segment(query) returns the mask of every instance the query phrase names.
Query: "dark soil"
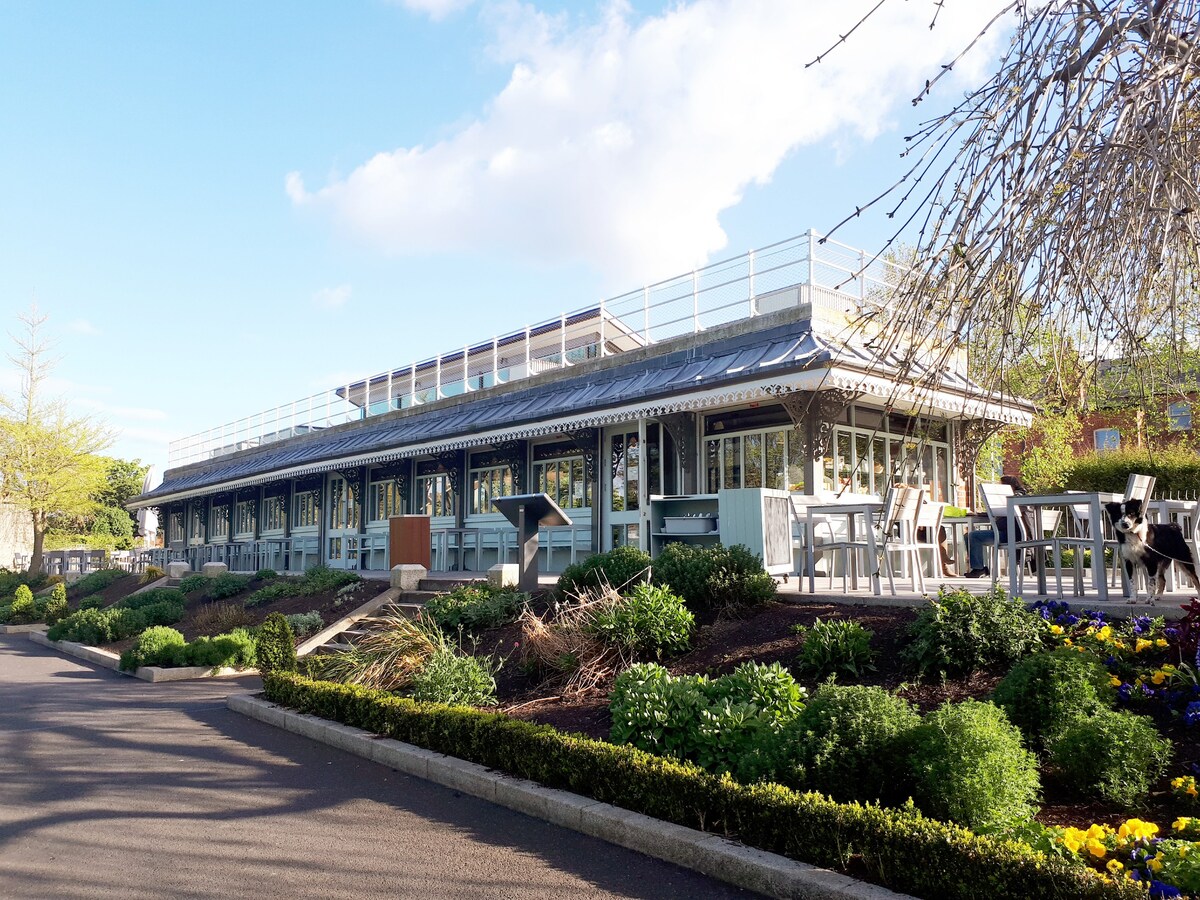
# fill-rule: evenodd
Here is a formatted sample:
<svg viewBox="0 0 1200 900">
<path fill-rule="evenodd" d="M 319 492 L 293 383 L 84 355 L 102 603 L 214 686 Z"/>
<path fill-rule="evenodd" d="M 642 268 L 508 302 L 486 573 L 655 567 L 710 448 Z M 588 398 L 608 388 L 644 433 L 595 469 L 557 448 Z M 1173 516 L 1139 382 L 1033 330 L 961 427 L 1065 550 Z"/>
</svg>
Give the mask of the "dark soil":
<svg viewBox="0 0 1200 900">
<path fill-rule="evenodd" d="M 86 597 L 101 597 L 105 606 L 132 593 L 142 586 L 140 580 L 142 576 L 135 574 L 129 574 L 118 579 L 102 590 L 84 596 L 72 591 L 72 586 L 68 585 L 68 600 L 71 610 L 77 609 L 80 601 Z"/>
</svg>

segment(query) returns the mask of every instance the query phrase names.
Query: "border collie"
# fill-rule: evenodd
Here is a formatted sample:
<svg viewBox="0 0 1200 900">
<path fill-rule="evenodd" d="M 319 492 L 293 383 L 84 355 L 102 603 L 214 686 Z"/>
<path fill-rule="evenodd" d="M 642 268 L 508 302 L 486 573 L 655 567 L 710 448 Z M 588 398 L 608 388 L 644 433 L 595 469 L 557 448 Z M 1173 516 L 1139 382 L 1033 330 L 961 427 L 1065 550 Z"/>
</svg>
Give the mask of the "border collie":
<svg viewBox="0 0 1200 900">
<path fill-rule="evenodd" d="M 1153 580 L 1153 591 L 1148 597 L 1149 605 L 1153 606 L 1156 599 L 1162 596 L 1165 590 L 1167 572 L 1172 562 L 1178 562 L 1195 588 L 1200 589 L 1200 584 L 1191 550 L 1179 525 L 1174 523 L 1154 524 L 1147 522 L 1143 514 L 1142 500 L 1132 499 L 1121 503 L 1111 502 L 1104 504 L 1112 522 L 1118 544 L 1118 551 L 1133 591 L 1132 604 L 1137 600 L 1137 588 L 1134 579 L 1135 565 L 1139 565 L 1146 571 L 1148 587 Z"/>
</svg>

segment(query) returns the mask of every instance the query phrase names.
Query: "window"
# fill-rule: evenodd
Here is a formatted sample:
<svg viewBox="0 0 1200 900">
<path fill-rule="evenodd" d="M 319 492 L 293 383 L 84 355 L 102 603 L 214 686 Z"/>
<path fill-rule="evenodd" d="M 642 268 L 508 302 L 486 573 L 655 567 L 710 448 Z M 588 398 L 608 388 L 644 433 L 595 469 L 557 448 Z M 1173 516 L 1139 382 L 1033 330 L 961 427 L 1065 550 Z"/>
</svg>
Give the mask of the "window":
<svg viewBox="0 0 1200 900">
<path fill-rule="evenodd" d="M 189 543 L 203 543 L 205 539 L 205 517 L 202 505 L 198 504 L 191 507 L 191 514 L 189 520 Z"/>
<path fill-rule="evenodd" d="M 1094 433 L 1094 445 L 1097 451 L 1112 451 L 1120 449 L 1120 434 L 1118 429 L 1114 428 L 1106 428 L 1102 429 L 1096 429 Z"/>
<path fill-rule="evenodd" d="M 470 500 L 468 514 L 473 515 L 495 512 L 490 501 L 495 498 L 509 496 L 515 493 L 511 468 L 508 464 L 483 468 L 471 469 L 469 473 L 470 493 Z"/>
<path fill-rule="evenodd" d="M 824 490 L 883 496 L 894 483 L 929 488 L 931 500 L 942 501 L 947 499 L 946 489 L 950 482 L 950 453 L 945 424 L 923 420 L 914 422 L 906 417 L 893 415 L 887 424 L 892 433 L 883 433 L 877 428 L 836 426 L 828 453 L 821 461 L 821 477 Z"/>
<path fill-rule="evenodd" d="M 213 507 L 210 514 L 210 523 L 209 540 L 214 541 L 225 540 L 229 537 L 230 515 L 230 508 L 228 504 Z"/>
<path fill-rule="evenodd" d="M 293 498 L 292 519 L 292 529 L 310 529 L 318 527 L 318 510 L 316 494 L 311 491 L 302 491 L 296 493 Z"/>
<path fill-rule="evenodd" d="M 261 528 L 262 532 L 281 531 L 285 528 L 286 504 L 286 499 L 283 495 L 264 498 L 262 509 L 262 523 Z"/>
<path fill-rule="evenodd" d="M 1192 426 L 1192 421 L 1191 406 L 1189 402 L 1180 401 L 1170 404 L 1168 408 L 1168 430 L 1176 431 L 1179 430 L 1190 430 Z"/>
<path fill-rule="evenodd" d="M 450 517 L 454 515 L 454 500 L 448 475 L 444 473 L 426 475 L 419 475 L 415 481 L 418 514 L 434 517 Z"/>
<path fill-rule="evenodd" d="M 394 480 L 371 483 L 369 514 L 369 520 L 374 522 L 385 521 L 389 518 L 402 513 L 401 493 L 399 487 Z"/>
<path fill-rule="evenodd" d="M 235 511 L 235 523 L 236 529 L 235 534 L 242 535 L 253 535 L 255 528 L 256 500 L 238 501 Z"/>
<path fill-rule="evenodd" d="M 184 517 L 182 511 L 174 511 L 170 513 L 168 528 L 168 542 L 179 542 L 184 540 Z"/>
<path fill-rule="evenodd" d="M 770 488 L 800 492 L 804 490 L 804 457 L 799 433 L 794 428 L 786 427 L 705 438 L 705 459 L 707 491 L 713 493 L 723 488 Z"/>
<path fill-rule="evenodd" d="M 592 494 L 591 485 L 586 478 L 583 454 L 576 454 L 559 458 L 535 462 L 533 477 L 535 492 L 543 492 L 550 496 L 560 507 L 578 509 L 592 507 Z"/>
</svg>

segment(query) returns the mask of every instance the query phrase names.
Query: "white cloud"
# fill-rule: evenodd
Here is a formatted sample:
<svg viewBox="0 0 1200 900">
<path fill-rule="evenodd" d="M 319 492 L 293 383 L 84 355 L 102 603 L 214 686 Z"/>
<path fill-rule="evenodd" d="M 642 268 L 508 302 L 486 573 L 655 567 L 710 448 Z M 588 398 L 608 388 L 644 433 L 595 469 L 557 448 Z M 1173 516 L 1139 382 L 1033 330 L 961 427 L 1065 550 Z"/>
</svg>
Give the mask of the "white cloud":
<svg viewBox="0 0 1200 900">
<path fill-rule="evenodd" d="M 316 308 L 326 310 L 338 310 L 345 306 L 352 294 L 352 288 L 348 283 L 331 288 L 323 288 L 312 295 L 312 303 Z"/>
<path fill-rule="evenodd" d="M 843 34 L 874 0 L 803 4 L 792 0 L 698 0 L 671 6 L 659 16 L 638 18 L 621 2 L 608 7 L 598 22 L 580 25 L 511 3 L 486 7 L 485 18 L 494 27 L 493 53 L 512 68 L 511 78 L 482 115 L 438 143 L 382 151 L 345 176 L 310 192 L 298 172 L 287 175 L 286 190 L 294 204 L 325 210 L 343 227 L 394 254 L 488 250 L 526 259 L 588 262 L 615 279 L 642 279 L 685 270 L 726 246 L 718 215 L 740 201 L 748 185 L 767 183 L 790 150 L 830 139 L 869 141 L 887 127 L 898 103 L 907 103 L 927 78 L 966 45 L 989 15 L 987 3 L 949 4 L 931 32 L 932 2 L 887 4 L 840 49 L 807 70 L 803 65 Z M 954 77 L 980 73 L 960 62 Z M 994 40 L 971 58 L 977 64 L 994 46 Z M 846 197 L 847 208 L 862 198 Z"/>
<path fill-rule="evenodd" d="M 142 421 L 165 421 L 168 417 L 168 413 L 161 409 L 113 404 L 102 400 L 76 395 L 72 401 L 77 405 L 100 413 L 105 416 L 120 419 Z"/>
<path fill-rule="evenodd" d="M 103 332 L 88 320 L 82 319 L 76 319 L 67 324 L 67 328 L 71 331 L 79 334 L 88 335 L 99 335 Z"/>
<path fill-rule="evenodd" d="M 465 8 L 471 4 L 474 0 L 390 0 L 412 12 L 429 16 L 433 21 L 438 21 L 453 13 Z"/>
</svg>

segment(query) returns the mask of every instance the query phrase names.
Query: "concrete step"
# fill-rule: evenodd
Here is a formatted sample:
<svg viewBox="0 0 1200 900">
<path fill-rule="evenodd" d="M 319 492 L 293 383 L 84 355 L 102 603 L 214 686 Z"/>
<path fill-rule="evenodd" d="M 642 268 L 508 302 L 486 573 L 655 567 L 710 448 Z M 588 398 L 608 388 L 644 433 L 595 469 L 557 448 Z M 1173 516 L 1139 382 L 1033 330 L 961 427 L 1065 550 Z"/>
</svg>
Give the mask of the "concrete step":
<svg viewBox="0 0 1200 900">
<path fill-rule="evenodd" d="M 422 605 L 434 597 L 445 591 L 421 590 L 414 591 L 405 591 L 400 594 L 401 601 L 402 603 Z"/>
<path fill-rule="evenodd" d="M 458 587 L 471 584 L 486 583 L 487 579 L 486 572 L 475 575 L 465 574 L 461 576 L 453 576 L 421 579 L 418 585 L 419 590 L 436 593 L 445 593 L 453 590 Z"/>
</svg>

